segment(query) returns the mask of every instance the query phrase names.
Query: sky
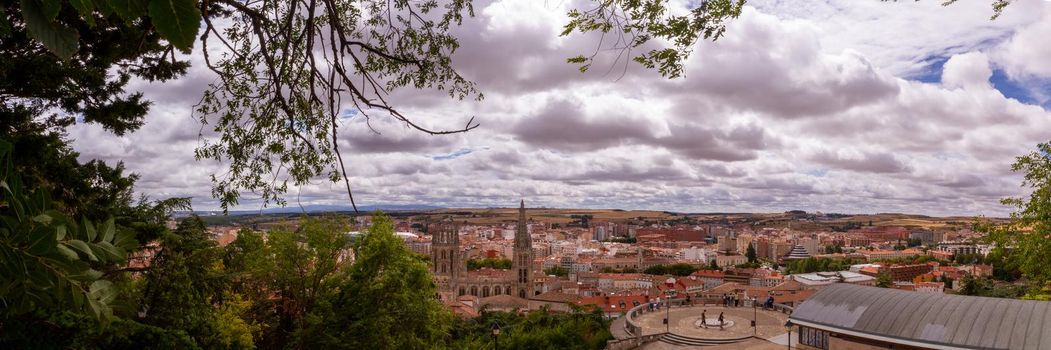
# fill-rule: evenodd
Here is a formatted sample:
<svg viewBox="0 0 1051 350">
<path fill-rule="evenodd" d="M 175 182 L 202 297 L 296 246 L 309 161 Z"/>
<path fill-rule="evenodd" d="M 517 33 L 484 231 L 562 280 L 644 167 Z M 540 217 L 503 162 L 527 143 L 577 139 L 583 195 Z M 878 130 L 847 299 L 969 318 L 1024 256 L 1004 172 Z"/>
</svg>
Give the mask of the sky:
<svg viewBox="0 0 1051 350">
<path fill-rule="evenodd" d="M 1051 1 L 1016 0 L 993 22 L 990 1 L 963 1 L 944 8 L 938 0 L 885 2 L 873 0 L 815 1 L 751 0 L 721 40 L 698 42 L 686 64 L 685 77 L 669 80 L 636 64 L 619 65 L 607 54 L 587 73 L 581 73 L 564 59 L 593 51 L 598 38 L 589 34 L 559 37 L 567 9 L 581 5 L 572 1 L 500 0 L 475 2 L 476 15 L 455 30 L 461 44 L 452 64 L 485 93 L 482 101 L 449 99 L 439 92 L 403 89 L 393 93 L 390 101 L 421 124 L 435 128 L 456 128 L 473 117 L 481 126 L 465 134 L 434 136 L 420 134 L 389 118 L 372 118 L 372 133 L 361 118 L 349 117 L 340 128 L 340 144 L 358 205 L 414 204 L 453 207 L 512 207 L 523 197 L 529 207 L 651 209 L 686 212 L 776 212 L 798 210 L 844 213 L 900 212 L 931 215 L 1006 216 L 1012 209 L 999 204 L 1000 198 L 1027 195 L 1020 176 L 1009 169 L 1014 157 L 1033 151 L 1038 143 L 1051 141 L 1051 75 Z M 136 191 L 154 198 L 193 196 L 194 210 L 216 210 L 209 176 L 223 170 L 223 164 L 193 159 L 203 126 L 190 111 L 214 76 L 202 65 L 199 46 L 189 58 L 195 65 L 183 79 L 161 83 L 133 81 L 129 87 L 155 102 L 142 129 L 119 138 L 94 124 L 76 124 L 68 132 L 82 160 L 123 161 L 129 170 L 140 175 Z M 308 185 L 289 188 L 288 205 L 349 205 L 342 184 L 319 179 Z M 262 206 L 255 195 L 246 192 L 236 210 L 256 210 Z"/>
</svg>

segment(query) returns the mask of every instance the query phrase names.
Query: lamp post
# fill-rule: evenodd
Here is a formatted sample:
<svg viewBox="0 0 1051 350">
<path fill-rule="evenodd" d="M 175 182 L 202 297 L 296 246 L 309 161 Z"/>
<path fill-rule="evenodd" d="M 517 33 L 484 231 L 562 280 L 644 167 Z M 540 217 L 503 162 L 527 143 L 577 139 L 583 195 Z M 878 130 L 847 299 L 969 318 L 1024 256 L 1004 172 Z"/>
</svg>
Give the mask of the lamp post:
<svg viewBox="0 0 1051 350">
<path fill-rule="evenodd" d="M 753 336 L 757 335 L 757 304 L 756 306 L 757 299 L 756 297 L 752 297 L 753 311 L 753 319 L 752 323 L 753 329 Z"/>
<path fill-rule="evenodd" d="M 787 345 L 789 350 L 791 349 L 791 333 L 792 325 L 790 322 L 786 322 L 785 327 L 787 331 L 788 338 L 787 341 Z"/>
<path fill-rule="evenodd" d="M 494 338 L 494 349 L 499 349 L 498 338 L 498 337 L 500 333 L 500 327 L 498 323 L 494 322 L 491 327 L 492 334 Z"/>
<path fill-rule="evenodd" d="M 666 333 L 670 333 L 670 315 L 671 301 L 670 297 L 671 296 L 667 297 L 665 301 L 666 305 L 666 317 L 665 321 L 666 327 Z"/>
</svg>

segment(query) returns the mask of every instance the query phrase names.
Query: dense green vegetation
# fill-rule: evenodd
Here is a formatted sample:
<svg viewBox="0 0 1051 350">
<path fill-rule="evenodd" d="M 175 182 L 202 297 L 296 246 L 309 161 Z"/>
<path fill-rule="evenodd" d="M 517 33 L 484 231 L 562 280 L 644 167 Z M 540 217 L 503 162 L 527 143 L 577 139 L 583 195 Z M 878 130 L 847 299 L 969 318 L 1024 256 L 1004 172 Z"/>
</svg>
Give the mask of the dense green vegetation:
<svg viewBox="0 0 1051 350">
<path fill-rule="evenodd" d="M 603 349 L 607 341 L 614 338 L 609 331 L 609 323 L 598 310 L 587 311 L 579 309 L 569 313 L 554 313 L 544 309 L 530 311 L 524 315 L 511 312 L 495 312 L 483 311 L 479 317 L 460 321 L 455 324 L 451 333 L 456 340 L 450 345 L 453 349 L 493 349 L 498 342 L 501 349 Z M 495 324 L 499 327 L 500 333 L 497 337 L 491 333 Z"/>
<path fill-rule="evenodd" d="M 437 287 L 432 281 L 425 257 L 412 253 L 394 234 L 391 219 L 377 213 L 370 229 L 350 246 L 344 221 L 336 217 L 304 218 L 297 230 L 277 229 L 264 233 L 243 229 L 235 241 L 223 248 L 210 239 L 202 221 L 194 216 L 181 222 L 175 230 L 162 233 L 152 264 L 134 277 L 130 271 L 120 272 L 106 302 L 112 301 L 113 313 L 102 323 L 90 309 L 84 310 L 56 304 L 51 308 L 30 308 L 8 311 L 0 324 L 0 343 L 18 348 L 211 349 L 324 349 L 483 348 L 491 347 L 490 324 L 499 323 L 503 330 L 501 341 L 513 348 L 539 348 L 601 349 L 611 336 L 600 312 L 551 313 L 544 309 L 526 314 L 484 312 L 479 319 L 459 320 L 435 298 Z M 4 295 L 5 303 L 19 300 L 9 293 Z M 43 305 L 31 299 L 31 306 Z M 346 259 L 353 253 L 353 264 Z M 64 334 L 57 338 L 45 334 Z"/>
<path fill-rule="evenodd" d="M 602 274 L 603 273 L 637 273 L 638 271 L 637 269 L 630 267 L 625 268 L 621 269 L 617 269 L 612 267 L 605 267 L 601 269 Z"/>
<path fill-rule="evenodd" d="M 1018 298 L 1023 297 L 1026 293 L 1026 287 L 1000 282 L 996 282 L 987 278 L 978 278 L 971 276 L 965 276 L 958 282 L 963 284 L 959 292 L 961 295 L 981 296 L 1003 298 Z"/>
<path fill-rule="evenodd" d="M 664 265 L 654 265 L 644 270 L 644 273 L 656 275 L 664 275 L 687 276 L 699 270 L 706 269 L 711 269 L 711 267 L 703 267 L 705 268 L 696 267 L 692 265 L 684 263 L 676 263 L 678 264 Z"/>
<path fill-rule="evenodd" d="M 468 270 L 476 270 L 482 268 L 505 269 L 511 269 L 512 265 L 512 261 L 508 259 L 498 258 L 485 258 L 481 259 L 467 259 L 466 265 Z"/>
<path fill-rule="evenodd" d="M 788 261 L 785 266 L 785 274 L 792 274 L 822 272 L 841 271 L 848 270 L 851 265 L 856 264 L 863 263 L 863 261 L 857 261 L 850 259 L 843 259 L 821 258 L 807 257 L 809 258 L 798 260 Z"/>
<path fill-rule="evenodd" d="M 552 267 L 544 270 L 545 275 L 551 275 L 563 277 L 567 276 L 569 272 L 569 270 L 560 266 L 554 266 Z"/>
<path fill-rule="evenodd" d="M 1016 268 L 1019 273 L 1029 281 L 1028 298 L 1043 299 L 1051 295 L 1048 291 L 1051 287 L 1051 220 L 1051 143 L 1038 144 L 1037 151 L 1018 157 L 1012 167 L 1012 171 L 1024 173 L 1023 186 L 1033 190 L 1028 198 L 1009 198 L 1002 200 L 1003 204 L 1015 207 L 1016 211 L 1011 214 L 1009 223 L 998 225 L 988 222 L 980 222 L 976 225 L 978 230 L 987 233 L 989 239 L 994 245 L 994 250 L 989 257 L 1003 261 L 1008 268 Z M 993 271 L 997 275 L 1014 276 L 1010 270 Z"/>
</svg>

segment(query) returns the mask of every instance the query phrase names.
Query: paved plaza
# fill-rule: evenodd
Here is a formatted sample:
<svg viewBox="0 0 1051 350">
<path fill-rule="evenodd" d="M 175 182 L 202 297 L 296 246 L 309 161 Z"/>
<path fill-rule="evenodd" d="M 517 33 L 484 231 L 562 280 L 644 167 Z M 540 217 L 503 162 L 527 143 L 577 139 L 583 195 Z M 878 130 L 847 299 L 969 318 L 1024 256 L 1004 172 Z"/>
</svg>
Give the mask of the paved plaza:
<svg viewBox="0 0 1051 350">
<path fill-rule="evenodd" d="M 753 335 L 753 328 L 750 324 L 754 316 L 759 324 L 755 334 L 759 338 L 767 339 L 779 336 L 786 333 L 784 325 L 787 320 L 787 315 L 776 311 L 755 310 L 742 307 L 738 308 L 717 306 L 694 306 L 690 307 L 675 307 L 670 310 L 670 333 L 696 338 L 713 339 L 740 338 Z M 667 326 L 663 324 L 663 320 L 668 310 L 662 310 L 639 314 L 635 317 L 636 323 L 642 327 L 642 333 L 646 335 L 665 332 Z M 709 324 L 717 324 L 716 320 L 722 311 L 725 321 L 732 324 L 721 329 L 717 326 L 705 328 L 698 326 L 703 311 L 707 314 Z"/>
</svg>

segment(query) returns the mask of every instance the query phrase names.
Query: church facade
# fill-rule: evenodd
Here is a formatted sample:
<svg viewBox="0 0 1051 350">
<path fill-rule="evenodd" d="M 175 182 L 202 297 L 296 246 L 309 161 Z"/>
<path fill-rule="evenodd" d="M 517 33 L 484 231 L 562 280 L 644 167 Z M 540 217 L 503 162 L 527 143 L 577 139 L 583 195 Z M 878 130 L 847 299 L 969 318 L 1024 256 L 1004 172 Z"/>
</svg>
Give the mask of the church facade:
<svg viewBox="0 0 1051 350">
<path fill-rule="evenodd" d="M 445 298 L 453 299 L 459 296 L 470 295 L 482 298 L 499 295 L 510 295 L 525 299 L 534 296 L 532 265 L 534 258 L 531 239 L 528 231 L 524 200 L 520 204 L 518 221 L 515 232 L 511 270 L 484 269 L 475 271 L 466 271 L 466 255 L 460 247 L 458 229 L 453 225 L 443 225 L 434 233 L 431 248 L 432 273 L 439 287 L 440 294 Z"/>
</svg>

